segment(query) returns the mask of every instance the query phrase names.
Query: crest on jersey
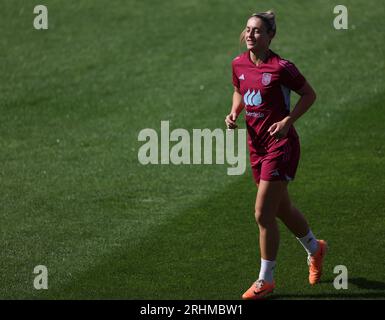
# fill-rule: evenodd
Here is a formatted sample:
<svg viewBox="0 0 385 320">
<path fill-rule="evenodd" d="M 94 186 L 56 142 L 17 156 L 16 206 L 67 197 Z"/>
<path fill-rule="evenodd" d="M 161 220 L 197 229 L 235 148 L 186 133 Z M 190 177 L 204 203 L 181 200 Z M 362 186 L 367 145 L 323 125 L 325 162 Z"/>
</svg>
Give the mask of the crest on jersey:
<svg viewBox="0 0 385 320">
<path fill-rule="evenodd" d="M 266 86 L 270 84 L 272 75 L 271 73 L 263 73 L 262 78 L 262 84 Z"/>
</svg>

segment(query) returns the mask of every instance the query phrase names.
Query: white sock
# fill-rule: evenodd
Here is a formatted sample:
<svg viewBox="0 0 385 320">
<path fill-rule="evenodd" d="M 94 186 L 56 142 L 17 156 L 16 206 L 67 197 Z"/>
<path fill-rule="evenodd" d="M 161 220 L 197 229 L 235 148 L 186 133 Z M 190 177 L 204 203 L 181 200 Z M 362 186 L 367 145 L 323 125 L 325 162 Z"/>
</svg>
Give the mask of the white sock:
<svg viewBox="0 0 385 320">
<path fill-rule="evenodd" d="M 313 255 L 318 249 L 318 243 L 316 238 L 313 234 L 311 230 L 309 230 L 309 232 L 306 236 L 301 238 L 297 238 L 305 249 L 308 254 L 309 255 Z"/>
<path fill-rule="evenodd" d="M 275 261 L 271 261 L 267 260 L 261 258 L 261 266 L 258 280 L 263 280 L 269 283 L 272 283 L 273 281 L 273 274 L 276 263 Z"/>
</svg>

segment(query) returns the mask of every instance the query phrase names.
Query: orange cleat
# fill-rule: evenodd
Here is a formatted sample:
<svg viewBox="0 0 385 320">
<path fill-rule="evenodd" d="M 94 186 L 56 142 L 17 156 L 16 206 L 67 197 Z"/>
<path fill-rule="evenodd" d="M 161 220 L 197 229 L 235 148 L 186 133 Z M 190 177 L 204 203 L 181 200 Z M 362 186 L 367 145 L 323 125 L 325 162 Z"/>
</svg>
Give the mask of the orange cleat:
<svg viewBox="0 0 385 320">
<path fill-rule="evenodd" d="M 242 299 L 247 300 L 257 300 L 262 299 L 267 295 L 273 292 L 273 291 L 275 287 L 275 283 L 269 283 L 263 280 L 258 280 L 254 283 L 253 283 L 251 287 L 242 295 Z"/>
<path fill-rule="evenodd" d="M 320 279 L 322 274 L 323 265 L 323 261 L 325 257 L 327 250 L 327 245 L 326 241 L 322 240 L 318 240 L 318 248 L 317 252 L 313 255 L 312 256 L 308 256 L 309 274 L 309 282 L 312 286 L 319 282 Z"/>
</svg>

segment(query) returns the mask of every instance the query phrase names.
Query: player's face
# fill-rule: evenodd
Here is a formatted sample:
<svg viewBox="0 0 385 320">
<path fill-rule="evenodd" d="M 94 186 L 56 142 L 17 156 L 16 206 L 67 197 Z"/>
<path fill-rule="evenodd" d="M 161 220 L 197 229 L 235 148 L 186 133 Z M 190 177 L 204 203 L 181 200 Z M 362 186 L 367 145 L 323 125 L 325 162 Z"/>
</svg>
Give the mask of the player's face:
<svg viewBox="0 0 385 320">
<path fill-rule="evenodd" d="M 248 20 L 247 25 L 245 31 L 245 41 L 248 49 L 254 49 L 252 48 L 261 49 L 268 49 L 271 39 L 271 37 L 268 32 L 264 24 L 263 20 L 257 17 L 253 17 Z"/>
</svg>

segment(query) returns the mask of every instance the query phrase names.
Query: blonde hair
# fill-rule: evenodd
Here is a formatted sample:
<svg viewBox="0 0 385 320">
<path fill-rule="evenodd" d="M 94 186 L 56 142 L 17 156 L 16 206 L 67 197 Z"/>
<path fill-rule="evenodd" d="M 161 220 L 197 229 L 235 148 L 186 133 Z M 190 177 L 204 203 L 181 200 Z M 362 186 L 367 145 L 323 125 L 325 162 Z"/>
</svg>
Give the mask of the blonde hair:
<svg viewBox="0 0 385 320">
<path fill-rule="evenodd" d="M 249 18 L 256 17 L 260 18 L 263 22 L 266 28 L 267 32 L 272 32 L 274 38 L 276 31 L 275 13 L 271 10 L 269 10 L 269 11 L 257 13 L 252 14 Z M 245 29 L 241 32 L 240 37 L 240 44 L 241 44 L 245 41 L 245 37 L 246 29 Z"/>
</svg>

